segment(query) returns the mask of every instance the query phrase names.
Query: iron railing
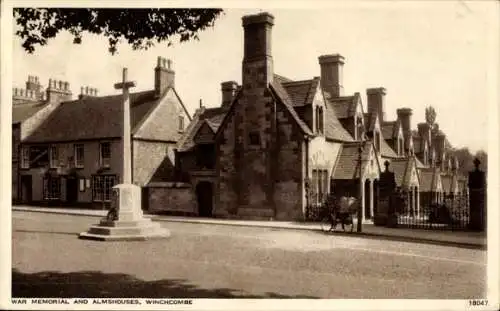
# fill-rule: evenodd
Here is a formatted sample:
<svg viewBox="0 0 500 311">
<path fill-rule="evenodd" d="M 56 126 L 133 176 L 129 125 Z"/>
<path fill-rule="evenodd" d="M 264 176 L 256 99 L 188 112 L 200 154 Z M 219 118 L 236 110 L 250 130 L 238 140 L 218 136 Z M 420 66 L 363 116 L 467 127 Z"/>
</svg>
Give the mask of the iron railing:
<svg viewBox="0 0 500 311">
<path fill-rule="evenodd" d="M 414 209 L 410 208 L 409 205 L 401 206 L 396 209 L 396 213 L 393 217 L 397 218 L 397 226 L 401 227 L 442 230 L 466 230 L 469 228 L 470 216 L 470 209 L 468 197 L 465 195 L 456 195 L 454 196 L 447 196 L 442 203 L 426 204 Z"/>
</svg>

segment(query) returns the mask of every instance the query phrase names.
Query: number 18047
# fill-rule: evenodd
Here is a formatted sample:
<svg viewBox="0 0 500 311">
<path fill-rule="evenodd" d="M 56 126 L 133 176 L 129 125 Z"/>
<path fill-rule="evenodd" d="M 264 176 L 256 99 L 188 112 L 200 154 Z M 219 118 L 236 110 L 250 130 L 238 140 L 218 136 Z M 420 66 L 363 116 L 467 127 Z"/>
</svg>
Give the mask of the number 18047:
<svg viewBox="0 0 500 311">
<path fill-rule="evenodd" d="M 469 306 L 487 306 L 488 304 L 488 300 L 482 299 L 475 299 L 473 300 L 469 300 Z"/>
</svg>

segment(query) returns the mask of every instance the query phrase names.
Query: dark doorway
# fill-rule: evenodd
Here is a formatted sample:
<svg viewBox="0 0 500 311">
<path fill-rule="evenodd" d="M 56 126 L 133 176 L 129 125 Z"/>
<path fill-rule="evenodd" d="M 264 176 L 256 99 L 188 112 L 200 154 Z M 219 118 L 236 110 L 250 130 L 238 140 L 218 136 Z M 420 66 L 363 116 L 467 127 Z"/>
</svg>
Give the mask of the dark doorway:
<svg viewBox="0 0 500 311">
<path fill-rule="evenodd" d="M 373 192 L 374 190 L 373 199 L 374 197 L 373 203 L 373 207 L 374 215 L 371 216 L 377 215 L 378 206 L 379 198 L 379 182 L 377 178 L 373 183 Z"/>
<path fill-rule="evenodd" d="M 68 177 L 66 180 L 66 199 L 67 203 L 72 204 L 77 202 L 78 200 L 78 179 L 74 177 Z"/>
<path fill-rule="evenodd" d="M 30 203 L 32 200 L 32 176 L 30 175 L 21 175 L 21 191 L 20 195 L 22 204 L 23 203 Z"/>
<path fill-rule="evenodd" d="M 198 207 L 198 215 L 201 217 L 212 217 L 213 199 L 213 191 L 212 182 L 203 181 L 198 183 L 196 187 L 196 191 Z"/>
<path fill-rule="evenodd" d="M 370 181 L 367 179 L 365 182 L 364 188 L 365 204 L 365 219 L 369 219 L 371 218 L 370 201 Z"/>
</svg>

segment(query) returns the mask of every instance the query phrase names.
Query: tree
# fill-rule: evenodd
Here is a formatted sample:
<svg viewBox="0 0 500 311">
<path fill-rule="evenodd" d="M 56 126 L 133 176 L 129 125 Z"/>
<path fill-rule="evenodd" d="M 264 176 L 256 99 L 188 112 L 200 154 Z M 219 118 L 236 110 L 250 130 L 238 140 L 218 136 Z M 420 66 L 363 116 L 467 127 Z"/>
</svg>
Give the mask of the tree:
<svg viewBox="0 0 500 311">
<path fill-rule="evenodd" d="M 427 124 L 431 125 L 431 129 L 435 123 L 436 117 L 436 112 L 435 110 L 432 106 L 428 106 L 430 107 L 425 108 L 425 118 Z"/>
<path fill-rule="evenodd" d="M 16 35 L 22 39 L 22 47 L 29 53 L 33 53 L 37 45 L 43 46 L 47 44 L 48 40 L 56 37 L 60 31 L 68 31 L 74 38 L 73 43 L 78 44 L 82 43 L 82 36 L 84 32 L 101 35 L 107 38 L 109 43 L 109 52 L 114 55 L 117 51 L 117 44 L 124 39 L 134 50 L 147 49 L 155 45 L 155 43 L 167 42 L 169 46 L 173 43 L 172 39 L 177 36 L 182 43 L 191 39 L 198 40 L 198 32 L 212 26 L 217 18 L 224 12 L 220 9 L 104 9 L 82 8 L 14 8 L 14 15 L 15 22 L 17 26 Z"/>
</svg>

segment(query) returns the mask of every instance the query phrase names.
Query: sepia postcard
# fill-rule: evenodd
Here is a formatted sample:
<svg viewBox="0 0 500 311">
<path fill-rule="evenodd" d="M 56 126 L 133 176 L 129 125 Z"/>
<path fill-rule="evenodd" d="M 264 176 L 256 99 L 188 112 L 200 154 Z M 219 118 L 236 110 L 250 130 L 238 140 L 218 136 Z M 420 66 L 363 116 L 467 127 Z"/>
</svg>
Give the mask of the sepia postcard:
<svg viewBox="0 0 500 311">
<path fill-rule="evenodd" d="M 1 218 L 0 305 L 1 309 L 108 310 L 499 310 L 498 229 L 498 144 L 499 2 L 493 1 L 76 1 L 2 1 L 1 14 Z"/>
</svg>

